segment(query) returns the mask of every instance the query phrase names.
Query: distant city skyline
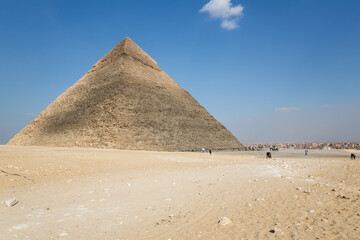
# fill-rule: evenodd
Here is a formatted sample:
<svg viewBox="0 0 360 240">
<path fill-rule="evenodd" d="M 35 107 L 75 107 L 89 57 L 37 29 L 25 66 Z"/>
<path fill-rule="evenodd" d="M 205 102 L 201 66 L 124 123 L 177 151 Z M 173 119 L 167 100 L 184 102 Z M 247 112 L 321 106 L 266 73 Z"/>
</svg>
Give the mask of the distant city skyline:
<svg viewBox="0 0 360 240">
<path fill-rule="evenodd" d="M 154 59 L 165 72 L 188 92 L 218 120 L 222 123 L 244 144 L 263 143 L 342 142 L 360 142 L 360 27 L 360 1 L 354 0 L 345 1 L 327 0 L 310 1 L 304 0 L 290 1 L 286 0 L 272 1 L 231 0 L 167 1 L 163 0 L 107 1 L 101 4 L 97 1 L 62 1 L 58 0 L 16 1 L 4 0 L 0 12 L 0 30 L 2 36 L 0 40 L 0 144 L 5 144 L 63 92 L 77 81 L 104 55 L 126 36 L 131 38 Z"/>
<path fill-rule="evenodd" d="M 269 148 L 276 151 L 280 149 L 322 149 L 326 150 L 335 149 L 353 149 L 360 150 L 360 142 L 349 142 L 347 143 L 342 142 L 338 143 L 304 143 L 282 144 L 254 144 L 246 145 L 247 150 L 263 150 Z"/>
</svg>

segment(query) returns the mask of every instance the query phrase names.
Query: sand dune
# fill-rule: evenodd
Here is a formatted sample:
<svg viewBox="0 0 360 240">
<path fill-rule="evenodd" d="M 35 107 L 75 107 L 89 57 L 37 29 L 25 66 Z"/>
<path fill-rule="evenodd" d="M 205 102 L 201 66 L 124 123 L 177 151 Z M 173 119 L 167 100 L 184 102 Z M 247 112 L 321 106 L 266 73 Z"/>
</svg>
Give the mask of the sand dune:
<svg viewBox="0 0 360 240">
<path fill-rule="evenodd" d="M 200 153 L 178 153 L 93 149 L 5 146 L 0 146 L 0 201 L 15 198 L 20 202 L 11 208 L 0 204 L 0 239 L 216 239 L 360 239 L 360 162 L 349 159 L 349 153 L 345 151 L 310 151 L 308 156 L 304 156 L 303 151 L 280 151 L 270 160 L 264 159 L 264 152 L 244 152 L 216 153 L 212 156 Z M 223 217 L 229 218 L 228 224 L 219 224 Z"/>
</svg>

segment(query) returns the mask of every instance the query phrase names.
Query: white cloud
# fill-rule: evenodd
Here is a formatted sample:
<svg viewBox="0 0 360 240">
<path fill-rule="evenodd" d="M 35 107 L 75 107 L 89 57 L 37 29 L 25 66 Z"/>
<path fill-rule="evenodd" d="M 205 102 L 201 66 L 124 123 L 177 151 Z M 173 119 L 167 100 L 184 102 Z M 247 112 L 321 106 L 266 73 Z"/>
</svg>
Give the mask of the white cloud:
<svg viewBox="0 0 360 240">
<path fill-rule="evenodd" d="M 276 112 L 290 112 L 298 110 L 298 108 L 294 107 L 283 107 L 275 109 Z"/>
<path fill-rule="evenodd" d="M 232 20 L 226 20 L 226 19 L 222 21 L 221 26 L 223 28 L 227 30 L 232 30 L 238 27 L 238 26 L 235 20 L 234 19 Z"/>
<path fill-rule="evenodd" d="M 232 5 L 231 0 L 211 0 L 199 11 L 202 12 L 208 12 L 212 18 L 219 18 L 226 19 L 233 16 L 239 16 L 242 14 L 243 8 L 241 5 L 239 5 L 232 7 Z"/>
<path fill-rule="evenodd" d="M 221 27 L 227 30 L 232 30 L 238 27 L 237 23 L 238 19 L 242 14 L 243 10 L 243 8 L 240 4 L 235 6 L 232 6 L 231 0 L 211 0 L 205 5 L 204 5 L 200 12 L 208 12 L 211 18 L 213 18 L 218 19 L 216 18 L 222 19 Z"/>
</svg>

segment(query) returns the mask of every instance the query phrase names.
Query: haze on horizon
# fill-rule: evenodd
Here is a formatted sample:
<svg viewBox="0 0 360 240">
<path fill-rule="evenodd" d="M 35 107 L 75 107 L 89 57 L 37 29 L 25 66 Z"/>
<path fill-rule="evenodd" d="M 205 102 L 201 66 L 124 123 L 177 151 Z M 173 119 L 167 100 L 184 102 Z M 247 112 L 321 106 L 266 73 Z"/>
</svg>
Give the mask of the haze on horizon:
<svg viewBox="0 0 360 240">
<path fill-rule="evenodd" d="M 4 0 L 0 12 L 0 30 L 2 34 L 0 41 L 0 144 L 4 144 L 31 121 L 57 97 L 77 81 L 104 55 L 126 36 L 130 37 L 156 61 L 162 69 L 222 123 L 243 143 L 306 142 L 339 142 L 360 141 L 360 27 L 360 2 L 356 0 L 343 1 L 329 0 L 266 1 L 234 0 L 167 1 L 163 0 L 151 1 L 140 0 L 132 1 L 109 1 L 101 4 L 97 1 L 16 1 Z"/>
</svg>

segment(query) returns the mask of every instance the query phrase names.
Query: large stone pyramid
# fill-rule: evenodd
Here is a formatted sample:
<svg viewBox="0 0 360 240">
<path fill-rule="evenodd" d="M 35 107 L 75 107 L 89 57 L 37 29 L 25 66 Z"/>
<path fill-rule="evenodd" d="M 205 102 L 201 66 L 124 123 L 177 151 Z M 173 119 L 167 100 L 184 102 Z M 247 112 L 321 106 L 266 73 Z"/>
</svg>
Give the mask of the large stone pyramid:
<svg viewBox="0 0 360 240">
<path fill-rule="evenodd" d="M 88 147 L 126 149 L 175 151 L 208 148 L 218 149 L 225 148 L 241 148 L 242 146 L 237 139 L 186 91 L 182 88 L 158 67 L 157 63 L 129 38 L 125 38 L 94 65 L 90 71 L 71 87 L 62 94 L 23 129 L 9 141 L 9 145 L 26 145 L 72 147 Z"/>
</svg>

